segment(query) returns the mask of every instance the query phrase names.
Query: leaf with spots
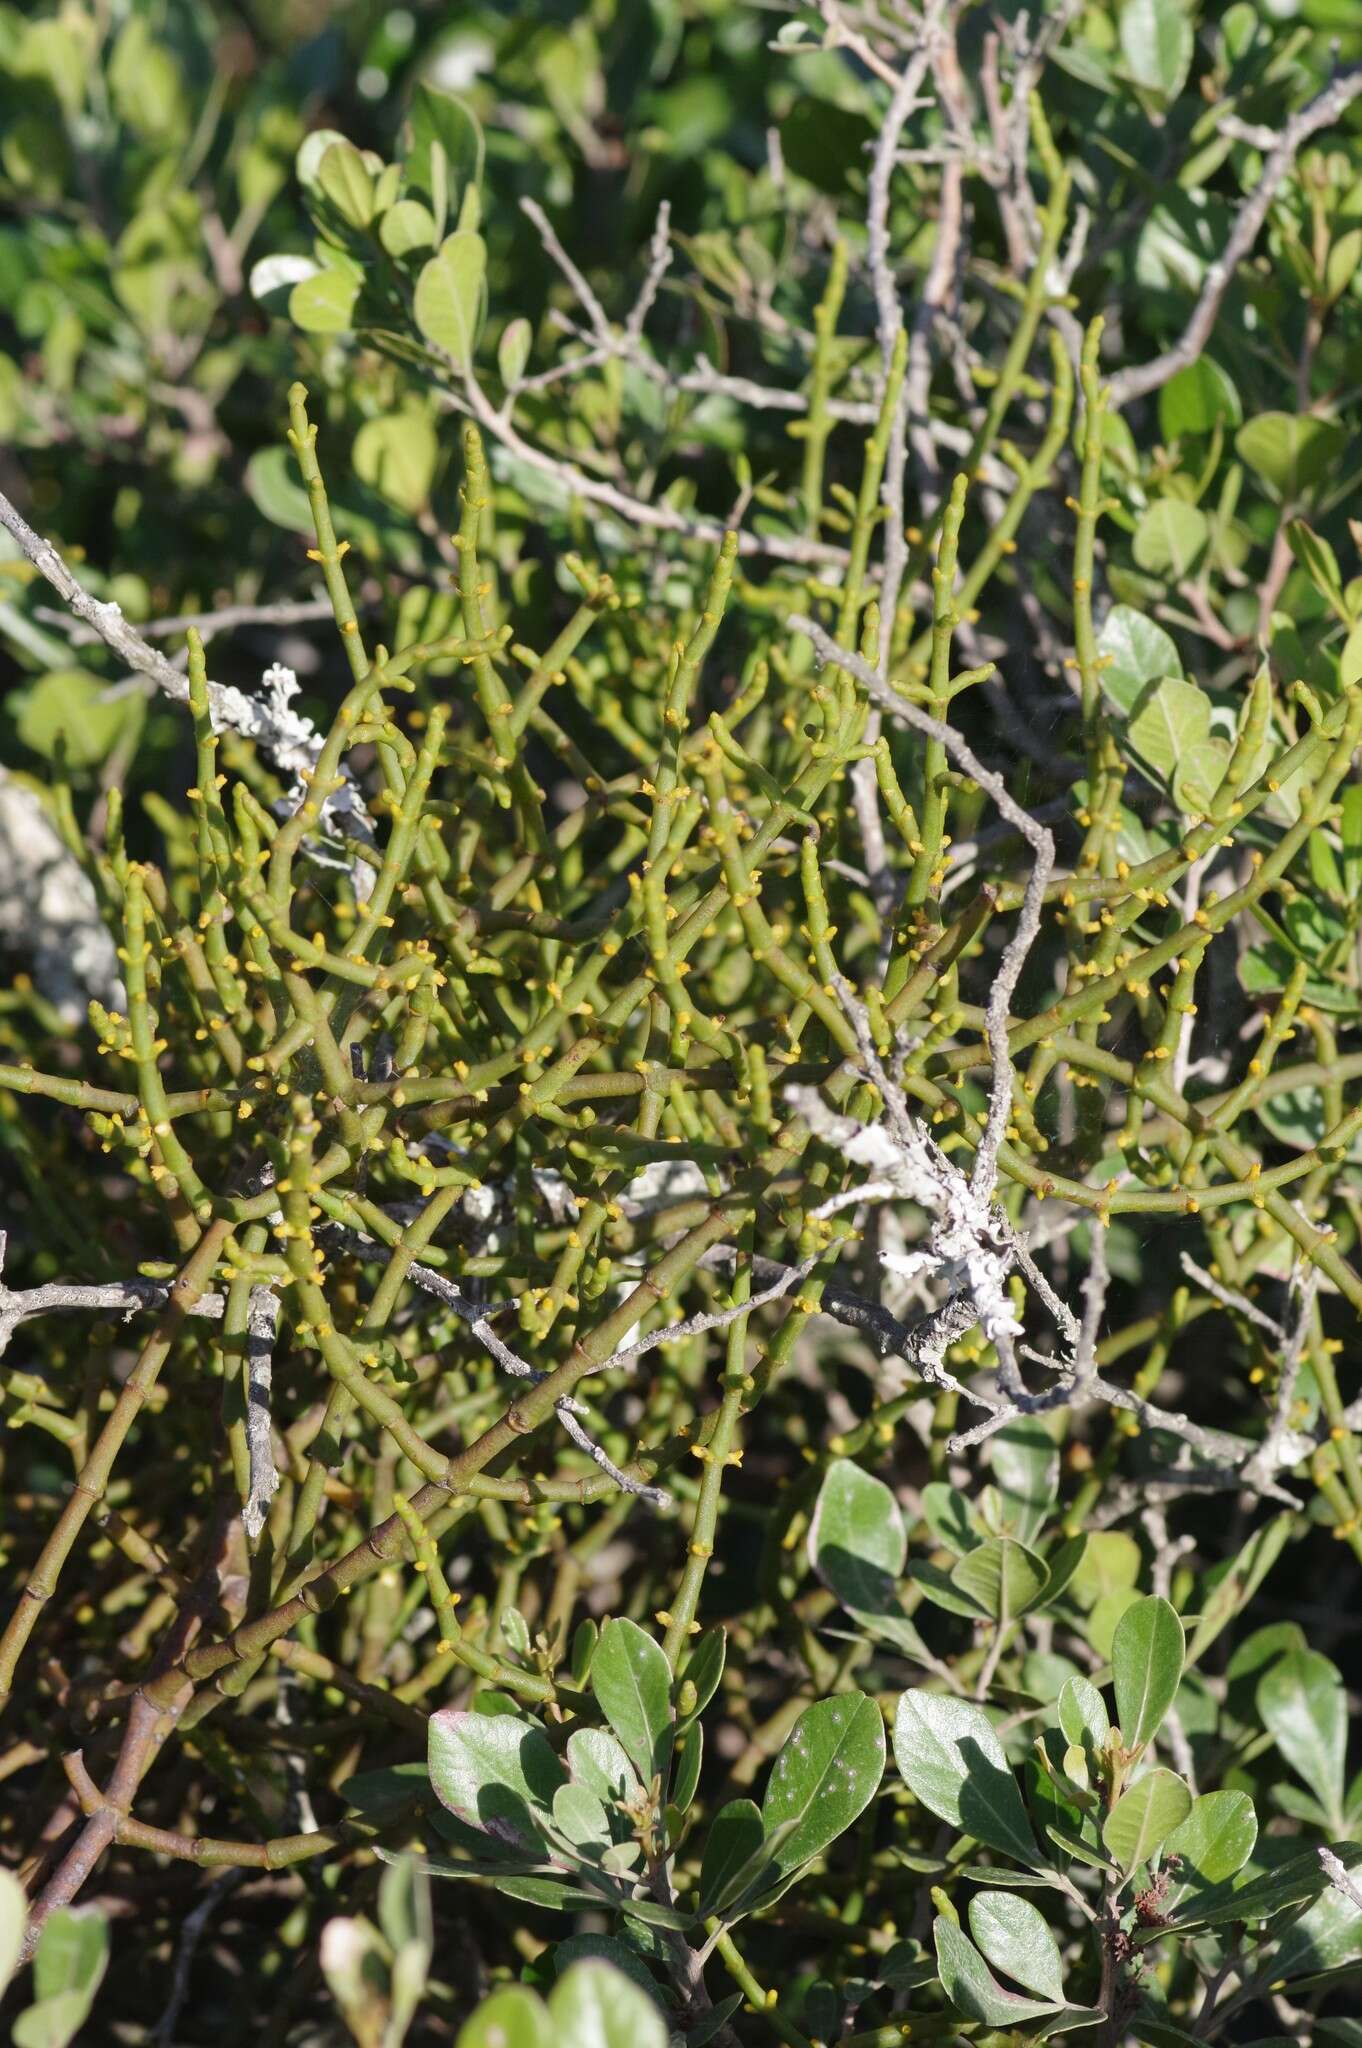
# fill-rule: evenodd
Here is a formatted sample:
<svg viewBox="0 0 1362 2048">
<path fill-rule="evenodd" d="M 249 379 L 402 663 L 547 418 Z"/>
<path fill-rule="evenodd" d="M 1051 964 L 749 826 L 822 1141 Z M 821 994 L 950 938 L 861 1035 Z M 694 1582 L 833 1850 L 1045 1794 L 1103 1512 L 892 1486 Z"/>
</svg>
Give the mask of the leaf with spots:
<svg viewBox="0 0 1362 2048">
<path fill-rule="evenodd" d="M 776 1866 L 785 1873 L 819 1855 L 859 1817 L 879 1787 L 884 1768 L 886 1749 L 883 1719 L 875 1702 L 857 1691 L 815 1703 L 803 1713 L 775 1762 L 762 1808 L 763 1828 L 768 1836 L 789 1822 L 796 1823 L 774 1853 Z"/>
</svg>

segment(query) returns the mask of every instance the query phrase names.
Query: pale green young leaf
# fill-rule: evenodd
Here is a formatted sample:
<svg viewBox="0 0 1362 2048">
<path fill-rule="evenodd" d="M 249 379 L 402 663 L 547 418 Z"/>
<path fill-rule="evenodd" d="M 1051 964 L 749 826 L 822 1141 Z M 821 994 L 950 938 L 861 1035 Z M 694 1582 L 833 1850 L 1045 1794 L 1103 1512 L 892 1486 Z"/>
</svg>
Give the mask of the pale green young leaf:
<svg viewBox="0 0 1362 2048">
<path fill-rule="evenodd" d="M 401 199 L 383 215 L 379 230 L 379 239 L 388 254 L 399 259 L 415 250 L 434 247 L 436 239 L 436 226 L 434 218 L 428 207 L 418 200 Z"/>
<path fill-rule="evenodd" d="M 347 141 L 341 140 L 332 144 L 324 153 L 317 168 L 316 186 L 346 223 L 357 228 L 367 227 L 374 214 L 374 181 L 359 151 Z"/>
<path fill-rule="evenodd" d="M 107 1967 L 109 1948 L 109 1923 L 102 1914 L 90 1907 L 60 1907 L 50 1914 L 45 1923 L 33 1957 L 33 1986 L 39 1999 L 46 1999 L 71 1990 L 92 1999 Z"/>
<path fill-rule="evenodd" d="M 1106 1707 L 1100 1692 L 1091 1682 L 1079 1676 L 1068 1679 L 1060 1689 L 1057 1705 L 1059 1723 L 1068 1744 L 1084 1748 L 1085 1743 L 1097 1750 L 1105 1743 L 1110 1725 Z"/>
<path fill-rule="evenodd" d="M 433 422 L 425 410 L 414 406 L 399 412 L 367 419 L 360 428 L 353 445 L 353 461 L 356 475 L 391 503 L 413 515 L 422 511 L 428 502 L 438 460 L 438 440 Z M 511 1644 L 521 1656 L 528 1655 L 528 1635 L 522 1650 L 518 1642 Z"/>
<path fill-rule="evenodd" d="M 510 390 L 518 386 L 528 363 L 533 332 L 530 321 L 522 316 L 508 322 L 498 342 L 498 372 L 504 385 Z"/>
<path fill-rule="evenodd" d="M 1237 432 L 1235 446 L 1240 457 L 1271 496 L 1291 503 L 1327 474 L 1338 459 L 1346 442 L 1346 431 L 1334 421 L 1270 410 L 1251 418 Z"/>
<path fill-rule="evenodd" d="M 1102 662 L 1101 679 L 1104 693 L 1122 714 L 1128 714 L 1146 686 L 1164 677 L 1182 678 L 1183 668 L 1176 644 L 1164 628 L 1127 605 L 1114 605 L 1106 617 L 1097 643 Z"/>
<path fill-rule="evenodd" d="M 607 1804 L 635 1804 L 641 1799 L 643 1788 L 635 1767 L 615 1737 L 606 1731 L 592 1728 L 577 1728 L 568 1736 L 565 1752 L 569 1772 L 575 1781 L 586 1786 Z"/>
<path fill-rule="evenodd" d="M 1146 1861 L 1185 1820 L 1191 1809 L 1191 1795 L 1184 1781 L 1171 1771 L 1160 1768 L 1149 1771 L 1132 1782 L 1107 1815 L 1102 1832 L 1103 1843 L 1127 1874 Z"/>
<path fill-rule="evenodd" d="M 422 269 L 414 292 L 415 321 L 425 339 L 447 356 L 454 367 L 461 370 L 469 367 L 481 317 L 486 267 L 486 246 L 480 234 L 461 229 L 448 237 Z"/>
<path fill-rule="evenodd" d="M 1217 424 L 1238 425 L 1242 419 L 1242 405 L 1236 388 L 1226 372 L 1209 357 L 1204 354 L 1173 376 L 1159 392 L 1159 423 L 1161 436 L 1168 444 L 1184 436 L 1210 433 Z"/>
<path fill-rule="evenodd" d="M 296 326 L 308 333 L 333 334 L 349 331 L 353 323 L 353 312 L 361 290 L 360 282 L 345 270 L 329 266 L 304 277 L 292 287 L 288 300 L 289 317 Z"/>
</svg>

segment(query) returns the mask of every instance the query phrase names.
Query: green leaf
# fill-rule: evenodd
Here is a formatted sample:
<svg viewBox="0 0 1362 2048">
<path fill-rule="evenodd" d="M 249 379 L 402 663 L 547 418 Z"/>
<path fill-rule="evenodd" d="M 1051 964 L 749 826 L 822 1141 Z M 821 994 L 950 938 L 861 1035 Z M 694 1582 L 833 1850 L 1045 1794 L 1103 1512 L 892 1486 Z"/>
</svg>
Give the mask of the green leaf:
<svg viewBox="0 0 1362 2048">
<path fill-rule="evenodd" d="M 1362 1909 L 1331 1885 L 1284 1935 L 1270 1965 L 1272 1980 L 1295 1979 L 1341 1968 L 1362 1958 Z"/>
<path fill-rule="evenodd" d="M 816 1573 L 865 1629 L 896 1643 L 907 1655 L 931 1660 L 919 1632 L 904 1611 L 895 1586 L 906 1559 L 907 1539 L 899 1507 L 890 1489 L 850 1460 L 838 1459 L 829 1466 L 811 1520 L 808 1539 L 809 1562 Z"/>
<path fill-rule="evenodd" d="M 1099 636 L 1098 649 L 1103 661 L 1101 677 L 1104 692 L 1121 713 L 1129 713 L 1146 686 L 1165 677 L 1182 678 L 1182 664 L 1175 644 L 1165 629 L 1130 607 L 1118 604 L 1109 611 Z"/>
<path fill-rule="evenodd" d="M 360 427 L 352 449 L 355 473 L 390 502 L 412 515 L 422 511 L 428 502 L 439 454 L 437 435 L 428 413 L 418 406 L 368 420 Z"/>
<path fill-rule="evenodd" d="M 932 1604 L 975 1621 L 986 1616 L 986 1611 L 974 1596 L 957 1587 L 952 1577 L 927 1559 L 914 1559 L 909 1565 L 906 1576 Z"/>
<path fill-rule="evenodd" d="M 58 1908 L 47 1920 L 32 1961 L 35 2003 L 15 2020 L 12 2035 L 15 2048 L 66 2048 L 80 2037 L 108 1963 L 109 1929 L 107 1920 L 92 1908 Z"/>
<path fill-rule="evenodd" d="M 688 1722 L 677 1738 L 675 1747 L 670 1801 L 680 1812 L 685 1812 L 693 1800 L 698 1783 L 703 1749 L 703 1725 L 697 1718 Z"/>
<path fill-rule="evenodd" d="M 1275 411 L 1257 415 L 1242 426 L 1236 436 L 1236 452 L 1272 497 L 1291 503 L 1324 478 L 1336 464 L 1347 442 L 1346 431 L 1334 422 Z"/>
<path fill-rule="evenodd" d="M 383 215 L 379 229 L 380 242 L 389 255 L 399 259 L 417 249 L 433 247 L 436 241 L 436 224 L 430 209 L 418 200 L 402 199 L 395 204 Z"/>
<path fill-rule="evenodd" d="M 646 1784 L 667 1769 L 672 1733 L 671 1671 L 661 1647 L 633 1621 L 617 1616 L 604 1624 L 593 1660 L 590 1681 L 594 1698 Z"/>
<path fill-rule="evenodd" d="M 472 110 L 453 94 L 424 83 L 415 89 L 405 132 L 407 182 L 436 204 L 437 233 L 441 233 L 449 211 L 457 212 L 462 193 L 481 182 L 485 147 L 481 128 Z"/>
<path fill-rule="evenodd" d="M 1306 1904 L 1321 1895 L 1330 1882 L 1315 1849 L 1309 1849 L 1246 1884 L 1237 1885 L 1233 1879 L 1194 1894 L 1169 1915 L 1171 1924 L 1183 1933 L 1238 1920 L 1253 1923 Z M 1332 1844 L 1335 1853 L 1350 1872 L 1362 1863 L 1362 1845 L 1345 1841 Z"/>
<path fill-rule="evenodd" d="M 456 368 L 468 368 L 481 317 L 486 267 L 486 246 L 480 234 L 462 229 L 450 235 L 420 273 L 414 296 L 415 321 L 426 340 L 445 353 Z"/>
<path fill-rule="evenodd" d="M 774 1764 L 761 1809 L 765 1835 L 792 1822 L 796 1825 L 777 1850 L 776 1861 L 781 1872 L 790 1871 L 821 1853 L 858 1818 L 878 1789 L 884 1772 L 886 1748 L 883 1718 L 875 1702 L 857 1691 L 813 1703 L 800 1717 Z"/>
<path fill-rule="evenodd" d="M 1127 1590 L 1135 1586 L 1141 1567 L 1141 1555 L 1138 1544 L 1125 1531 L 1094 1531 L 1089 1536 L 1086 1551 L 1073 1577 L 1072 1588 L 1074 1597 L 1083 1608 L 1092 1608 L 1102 1596 Z"/>
<path fill-rule="evenodd" d="M 809 1530 L 808 1549 L 810 1565 L 848 1606 L 872 1609 L 879 1605 L 886 1581 L 890 1587 L 903 1571 L 908 1542 L 897 1500 L 888 1487 L 847 1458 L 832 1461 L 819 1492 Z"/>
<path fill-rule="evenodd" d="M 1338 1669 L 1323 1655 L 1309 1650 L 1291 1653 L 1270 1667 L 1259 1683 L 1256 1696 L 1259 1713 L 1286 1761 L 1318 1798 L 1330 1816 L 1330 1827 L 1341 1832 L 1348 1718 L 1346 1696 Z"/>
<path fill-rule="evenodd" d="M 16 729 L 23 744 L 50 761 L 62 755 L 70 768 L 78 770 L 93 767 L 106 758 L 139 714 L 139 704 L 127 696 L 112 697 L 110 684 L 80 669 L 63 669 L 44 674 L 15 697 Z"/>
<path fill-rule="evenodd" d="M 317 168 L 316 187 L 348 225 L 361 229 L 368 226 L 374 214 L 374 180 L 359 151 L 345 139 L 334 143 L 323 154 Z"/>
<path fill-rule="evenodd" d="M 553 1798 L 552 1817 L 554 1827 L 576 1851 L 587 1853 L 594 1862 L 613 1843 L 606 1807 L 596 1794 L 578 1782 L 570 1781 L 559 1787 Z"/>
<path fill-rule="evenodd" d="M 561 2048 L 546 2006 L 534 1992 L 523 1986 L 512 1984 L 497 1989 L 478 2007 L 459 2032 L 456 2048 Z"/>
<path fill-rule="evenodd" d="M 1181 1881 L 1193 1876 L 1202 1884 L 1220 1883 L 1236 1874 L 1249 1859 L 1257 1839 L 1257 1817 L 1249 1794 L 1236 1790 L 1220 1790 L 1196 1797 L 1187 1817 L 1166 1840 L 1166 1857 L 1179 1856 L 1182 1860 Z"/>
<path fill-rule="evenodd" d="M 11 2034 L 12 2048 L 70 2048 L 70 2044 L 77 2042 L 89 2014 L 91 2001 L 84 1993 L 71 1990 L 37 2002 L 16 2018 Z"/>
<path fill-rule="evenodd" d="M 667 2027 L 655 1999 L 611 1963 L 600 1960 L 587 1960 L 572 1965 L 558 1981 L 549 1996 L 548 2009 L 555 2048 L 667 2048 Z"/>
<path fill-rule="evenodd" d="M 1344 609 L 1342 579 L 1336 556 L 1328 541 L 1319 535 L 1301 518 L 1288 522 L 1286 531 L 1292 552 L 1310 577 L 1316 588 L 1341 615 Z"/>
<path fill-rule="evenodd" d="M 985 1844 L 1026 1863 L 1036 1860 L 1037 1851 L 1016 1781 L 994 1729 L 983 1709 L 974 1703 L 920 1691 L 906 1691 L 899 1700 L 893 1735 L 894 1756 L 901 1776 L 922 1805 Z"/>
<path fill-rule="evenodd" d="M 1005 1508 L 1004 1533 L 1029 1546 L 1039 1534 L 1059 1492 L 1059 1448 L 1038 1417 L 1022 1417 L 1008 1424 L 989 1441 L 991 1471 Z"/>
<path fill-rule="evenodd" d="M 1238 425 L 1242 420 L 1242 407 L 1236 388 L 1225 371 L 1209 357 L 1203 355 L 1180 371 L 1163 386 L 1159 395 L 1160 432 L 1165 441 L 1171 442 L 1184 436 L 1210 433 L 1217 424 Z"/>
<path fill-rule="evenodd" d="M 1190 66 L 1194 42 L 1192 26 L 1180 0 L 1126 0 L 1119 14 L 1118 33 L 1125 70 L 1132 82 L 1166 102 L 1172 100 L 1181 89 Z"/>
<path fill-rule="evenodd" d="M 67 1992 L 79 1992 L 91 2001 L 108 1965 L 109 1927 L 106 1918 L 93 1908 L 62 1908 L 55 1910 L 46 1921 L 33 1958 L 34 1990 L 41 2000 Z"/>
<path fill-rule="evenodd" d="M 1103 1594 L 1094 1605 L 1087 1619 L 1086 1632 L 1089 1643 L 1099 1658 L 1105 1661 L 1110 1659 L 1115 1631 L 1122 1617 L 1141 1597 L 1134 1588 L 1128 1587 Z"/>
<path fill-rule="evenodd" d="M 1114 1632 L 1111 1655 L 1118 1724 L 1127 1748 L 1143 1748 L 1159 1728 L 1177 1692 L 1183 1670 L 1185 1639 L 1181 1620 L 1169 1602 L 1157 1595 L 1139 1599 L 1122 1616 Z"/>
<path fill-rule="evenodd" d="M 299 147 L 295 161 L 295 175 L 305 190 L 317 190 L 321 162 L 331 146 L 348 141 L 337 129 L 318 129 L 309 133 Z"/>
<path fill-rule="evenodd" d="M 530 322 L 521 316 L 509 321 L 501 336 L 498 346 L 498 372 L 505 387 L 510 391 L 518 386 L 528 364 L 533 332 Z"/>
<path fill-rule="evenodd" d="M 974 1522 L 970 1504 L 966 1496 L 945 1482 L 934 1481 L 928 1483 L 921 1491 L 922 1513 L 936 1542 L 959 1556 L 976 1546 L 981 1539 Z"/>
<path fill-rule="evenodd" d="M 1002 1625 L 1024 1613 L 1043 1594 L 1049 1578 L 1044 1562 L 1020 1543 L 1004 1537 L 992 1537 L 956 1562 L 951 1572 L 951 1581 L 977 1603 L 993 1619 Z"/>
<path fill-rule="evenodd" d="M 605 1961 L 621 1971 L 657 2001 L 658 1997 L 656 1983 L 640 1955 L 624 1940 L 617 1936 L 592 1933 L 567 1937 L 553 1944 L 552 1959 L 555 1976 L 561 1978 L 574 1963 L 587 1960 Z"/>
<path fill-rule="evenodd" d="M 695 1701 L 687 1710 L 688 1718 L 701 1714 L 716 1692 L 725 1666 L 727 1642 L 726 1631 L 721 1625 L 705 1630 L 693 1645 L 681 1675 L 682 1685 L 689 1684 L 695 1688 Z"/>
<path fill-rule="evenodd" d="M 305 332 L 327 334 L 348 332 L 352 325 L 354 308 L 361 290 L 361 283 L 347 271 L 327 266 L 302 279 L 293 287 L 288 300 L 289 317 L 295 325 Z"/>
<path fill-rule="evenodd" d="M 979 1949 L 991 1965 L 1039 1997 L 1063 2003 L 1063 1972 L 1059 1950 L 1045 1918 L 1031 1902 L 1006 1889 L 977 1893 L 970 1901 L 968 1914 L 970 1931 Z"/>
<path fill-rule="evenodd" d="M 1294 1528 L 1294 1519 L 1290 1512 L 1279 1514 L 1252 1534 L 1232 1562 L 1212 1581 L 1209 1573 L 1202 1587 L 1198 1618 L 1187 1650 L 1187 1664 L 1195 1665 L 1233 1617 L 1247 1605 L 1279 1557 Z M 1323 1133 L 1322 1097 L 1320 1099 L 1320 1128 L 1317 1137 Z"/>
<path fill-rule="evenodd" d="M 110 94 L 121 121 L 147 141 L 162 142 L 185 133 L 189 104 L 184 78 L 173 54 L 170 39 L 156 33 L 148 19 L 136 14 L 126 21 L 108 60 L 106 76 Z"/>
<path fill-rule="evenodd" d="M 1044 1560 L 1047 1573 L 1046 1585 L 1036 1605 L 1042 1609 L 1051 1607 L 1068 1591 L 1083 1562 L 1090 1538 L 1081 1533 L 1057 1544 Z"/>
<path fill-rule="evenodd" d="M 1192 1806 L 1191 1795 L 1184 1781 L 1171 1771 L 1161 1768 L 1151 1770 L 1133 1781 L 1108 1814 L 1102 1829 L 1103 1843 L 1127 1874 L 1146 1861 L 1187 1817 Z"/>
<path fill-rule="evenodd" d="M 1227 740 L 1211 734 L 1211 700 L 1195 685 L 1176 678 L 1165 678 L 1142 693 L 1133 710 L 1125 735 L 1131 748 L 1162 782 L 1169 786 L 1182 809 L 1205 811 L 1228 766 L 1230 752 Z"/>
<path fill-rule="evenodd" d="M 951 2002 L 962 2015 L 993 2027 L 1017 2027 L 1029 2020 L 1044 2017 L 1056 2009 L 1056 2000 L 1039 2001 L 1005 1990 L 992 1975 L 979 1951 L 959 1928 L 942 1914 L 934 1922 L 933 1930 L 940 1980 Z"/>
<path fill-rule="evenodd" d="M 1060 1691 L 1057 1704 L 1059 1724 L 1067 1742 L 1073 1746 L 1100 1749 L 1106 1741 L 1110 1724 L 1104 1701 L 1098 1689 L 1083 1677 L 1075 1677 L 1066 1681 Z"/>
<path fill-rule="evenodd" d="M 1190 575 L 1199 562 L 1209 538 L 1210 526 L 1207 516 L 1200 508 L 1178 498 L 1164 497 L 1150 505 L 1139 520 L 1133 539 L 1133 554 L 1137 565 L 1149 573 L 1178 581 Z"/>
<path fill-rule="evenodd" d="M 700 1910 L 706 1915 L 719 1911 L 737 1895 L 740 1879 L 743 1887 L 750 1881 L 765 1840 L 761 1811 L 752 1800 L 741 1798 L 729 1802 L 716 1814 L 709 1828 L 702 1860 L 700 1883 Z"/>
<path fill-rule="evenodd" d="M 440 1801 L 461 1820 L 501 1841 L 534 1850 L 542 1844 L 539 1817 L 547 1816 L 558 1788 L 565 1782 L 564 1769 L 540 1728 L 512 1714 L 492 1715 L 446 1708 L 431 1716 L 428 1733 L 428 1757 L 432 1787 Z"/>
<path fill-rule="evenodd" d="M 631 1761 L 615 1738 L 604 1730 L 578 1727 L 568 1738 L 565 1752 L 568 1768 L 575 1781 L 586 1786 L 607 1804 L 636 1804 L 642 1796 L 643 1787 Z"/>
<path fill-rule="evenodd" d="M 570 1652 L 570 1666 L 573 1683 L 579 1687 L 585 1687 L 599 1636 L 599 1625 L 588 1617 L 580 1623 L 574 1632 Z M 399 636 L 399 646 L 405 644 Z"/>
</svg>

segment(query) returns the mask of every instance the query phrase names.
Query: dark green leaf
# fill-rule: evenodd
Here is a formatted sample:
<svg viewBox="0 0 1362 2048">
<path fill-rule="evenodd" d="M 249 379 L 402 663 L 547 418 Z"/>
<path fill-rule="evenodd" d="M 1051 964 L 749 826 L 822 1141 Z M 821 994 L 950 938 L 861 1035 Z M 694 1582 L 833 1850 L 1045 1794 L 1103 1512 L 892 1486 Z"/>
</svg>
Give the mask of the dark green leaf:
<svg viewBox="0 0 1362 2048">
<path fill-rule="evenodd" d="M 1063 2000 L 1063 1973 L 1058 1946 L 1044 1917 L 1030 1901 L 1002 1889 L 974 1895 L 969 1904 L 969 1927 L 976 1944 L 991 1965 L 1037 1996 L 1059 2003 Z"/>
<path fill-rule="evenodd" d="M 920 1691 L 908 1691 L 899 1698 L 892 1745 L 900 1774 L 921 1804 L 981 1842 L 1023 1862 L 1034 1862 L 1037 1851 L 1016 1781 L 997 1736 L 984 1710 L 974 1703 Z"/>
<path fill-rule="evenodd" d="M 430 1717 L 428 1747 L 431 1783 L 439 1799 L 460 1819 L 500 1840 L 533 1849 L 541 1839 L 540 1820 L 548 1814 L 556 1792 L 565 1779 L 563 1768 L 541 1729 L 514 1716 L 445 1709 Z"/>
<path fill-rule="evenodd" d="M 1348 1716 L 1346 1698 L 1338 1669 L 1318 1652 L 1299 1651 L 1280 1659 L 1262 1676 L 1257 1689 L 1258 1711 L 1284 1757 L 1329 1813 L 1331 1830 L 1341 1831 Z"/>
<path fill-rule="evenodd" d="M 1158 1730 L 1176 1694 L 1183 1670 L 1185 1642 L 1182 1622 L 1170 1603 L 1156 1595 L 1136 1601 L 1122 1616 L 1114 1632 L 1111 1651 L 1118 1724 L 1127 1748 L 1143 1748 Z"/>
<path fill-rule="evenodd" d="M 762 1817 L 766 1835 L 794 1821 L 794 1831 L 784 1838 L 776 1857 L 781 1872 L 791 1870 L 821 1853 L 856 1820 L 879 1788 L 884 1769 L 886 1746 L 883 1720 L 875 1701 L 855 1692 L 816 1702 L 803 1713 L 776 1760 L 763 1802 Z"/>
<path fill-rule="evenodd" d="M 599 1707 L 646 1783 L 667 1768 L 672 1732 L 671 1671 L 663 1651 L 653 1638 L 627 1618 L 615 1617 L 604 1624 L 592 1663 L 590 1684 Z"/>
<path fill-rule="evenodd" d="M 1004 1989 L 993 1976 L 979 1952 L 965 1934 L 943 1915 L 934 1921 L 933 1934 L 941 1982 L 951 2002 L 962 2015 L 993 2027 L 1016 2027 L 1055 2011 L 1057 2001 L 1028 1998 Z"/>
<path fill-rule="evenodd" d="M 1179 1876 L 1185 1882 L 1193 1879 L 1202 1884 L 1217 1884 L 1235 1875 L 1247 1862 L 1257 1839 L 1258 1826 L 1252 1800 L 1245 1791 L 1220 1790 L 1197 1796 L 1186 1819 L 1176 1829 L 1164 1845 L 1167 1859 L 1177 1855 L 1183 1864 Z"/>
</svg>

